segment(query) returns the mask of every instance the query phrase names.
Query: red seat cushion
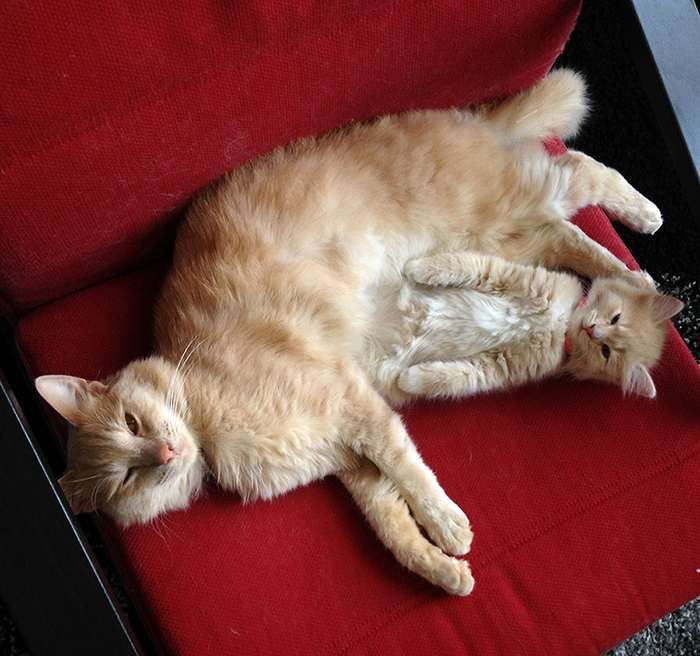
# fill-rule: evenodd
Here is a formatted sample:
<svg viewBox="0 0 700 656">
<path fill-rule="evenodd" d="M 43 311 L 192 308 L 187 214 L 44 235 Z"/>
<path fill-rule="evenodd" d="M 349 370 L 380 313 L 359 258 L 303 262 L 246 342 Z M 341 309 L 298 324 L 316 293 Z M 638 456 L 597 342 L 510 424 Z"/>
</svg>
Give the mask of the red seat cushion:
<svg viewBox="0 0 700 656">
<path fill-rule="evenodd" d="M 347 493 L 334 479 L 318 482 L 271 501 L 246 505 L 212 487 L 186 511 L 169 514 L 155 525 L 121 529 L 105 524 L 128 583 L 159 646 L 168 654 L 242 653 L 381 654 L 431 653 L 450 654 L 593 654 L 602 652 L 700 593 L 700 504 L 700 370 L 674 330 L 655 374 L 659 396 L 654 400 L 625 397 L 614 387 L 556 379 L 506 394 L 492 394 L 459 402 L 422 403 L 404 411 L 406 423 L 423 455 L 449 493 L 469 514 L 476 536 L 470 558 L 477 584 L 469 598 L 451 598 L 398 566 L 369 529 Z M 147 350 L 152 296 L 165 269 L 160 264 L 79 292 L 29 313 L 18 325 L 24 350 L 32 355 L 35 373 L 67 372 L 88 377 L 101 376 Z M 631 260 L 601 211 L 589 209 L 579 214 L 580 224 L 627 261 Z"/>
</svg>

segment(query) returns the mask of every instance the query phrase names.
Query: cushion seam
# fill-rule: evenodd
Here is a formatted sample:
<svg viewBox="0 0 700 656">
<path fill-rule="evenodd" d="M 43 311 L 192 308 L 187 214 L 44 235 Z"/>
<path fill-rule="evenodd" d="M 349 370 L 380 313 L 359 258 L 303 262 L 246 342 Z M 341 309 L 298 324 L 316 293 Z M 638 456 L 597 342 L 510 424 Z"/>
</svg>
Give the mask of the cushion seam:
<svg viewBox="0 0 700 656">
<path fill-rule="evenodd" d="M 626 479 L 626 484 L 558 519 L 541 529 L 530 533 L 516 542 L 495 552 L 485 559 L 476 558 L 470 561 L 472 571 L 476 572 L 493 564 L 499 558 L 522 547 L 567 522 L 649 481 L 658 476 L 684 464 L 700 453 L 700 444 L 688 450 L 678 450 L 670 453 L 662 466 L 654 468 L 651 472 L 634 480 L 630 477 Z M 361 623 L 359 627 L 347 631 L 342 638 L 338 638 L 329 645 L 317 652 L 317 656 L 328 653 L 345 654 L 356 645 L 403 617 L 407 616 L 432 600 L 431 598 L 422 598 L 417 601 L 413 599 L 399 603 L 371 619 Z M 354 633 L 355 637 L 338 652 L 332 651 Z M 598 490 L 596 495 L 610 487 L 608 483 Z M 650 468 L 646 467 L 636 471 L 636 475 Z M 357 632 L 365 629 L 371 625 L 361 636 Z M 383 618 L 380 624 L 375 623 L 379 616 Z"/>
<path fill-rule="evenodd" d="M 634 472 L 623 478 L 611 480 L 587 494 L 572 501 L 544 517 L 537 520 L 519 534 L 525 537 L 515 538 L 516 541 L 526 540 L 531 535 L 536 536 L 561 521 L 561 517 L 567 517 L 572 516 L 571 508 L 576 515 L 576 508 L 588 508 L 598 504 L 597 500 L 603 495 L 602 499 L 611 498 L 620 492 L 630 488 L 639 482 L 647 480 L 684 459 L 680 454 L 686 453 L 685 450 L 676 450 L 668 453 L 658 460 L 638 468 Z M 493 546 L 484 556 L 488 562 L 503 551 L 504 546 Z M 688 457 L 700 451 L 700 447 L 696 446 L 690 450 Z M 510 549 L 514 542 L 512 538 L 505 550 Z M 604 494 L 612 487 L 612 491 L 608 495 Z M 581 506 L 582 501 L 587 505 Z"/>
<path fill-rule="evenodd" d="M 659 476 L 684 463 L 700 453 L 700 444 L 688 450 L 681 450 L 672 452 L 663 459 L 663 463 L 652 468 L 646 467 L 639 470 L 640 476 L 633 476 L 623 479 L 625 483 L 616 487 L 607 493 L 603 493 L 611 486 L 606 485 L 598 489 L 596 494 L 587 495 L 588 502 L 583 505 L 566 512 L 574 504 L 569 504 L 558 513 L 552 513 L 543 527 L 529 532 L 518 540 L 496 550 L 492 550 L 481 559 L 477 557 L 472 562 L 473 567 L 477 569 L 485 567 L 507 554 L 581 515 L 592 509 L 605 503 Z M 535 524 L 543 525 L 544 521 L 539 521 Z M 652 469 L 648 474 L 641 473 Z"/>
</svg>

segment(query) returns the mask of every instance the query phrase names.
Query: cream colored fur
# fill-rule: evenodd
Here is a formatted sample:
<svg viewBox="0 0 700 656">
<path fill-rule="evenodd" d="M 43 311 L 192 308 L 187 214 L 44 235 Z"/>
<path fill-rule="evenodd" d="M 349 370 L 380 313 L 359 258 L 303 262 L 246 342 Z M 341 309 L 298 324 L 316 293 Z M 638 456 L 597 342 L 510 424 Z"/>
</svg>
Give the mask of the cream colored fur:
<svg viewBox="0 0 700 656">
<path fill-rule="evenodd" d="M 102 509 L 124 523 L 149 521 L 168 510 L 185 507 L 209 471 L 219 485 L 249 500 L 272 497 L 329 474 L 338 474 L 383 541 L 402 564 L 453 594 L 468 594 L 474 585 L 467 562 L 450 556 L 467 553 L 473 536 L 464 513 L 448 498 L 410 440 L 400 420 L 360 365 L 377 306 L 401 292 L 405 263 L 436 253 L 473 251 L 500 256 L 517 263 L 568 266 L 587 276 L 635 277 L 624 265 L 567 221 L 577 208 L 600 202 L 631 228 L 652 233 L 662 224 L 658 210 L 613 171 L 577 152 L 549 158 L 539 140 L 550 132 L 573 134 L 585 110 L 583 82 L 570 71 L 551 72 L 538 86 L 494 109 L 417 112 L 350 127 L 274 151 L 228 174 L 195 198 L 177 237 L 173 266 L 161 294 L 156 315 L 156 354 L 133 363 L 103 385 L 61 376 L 38 378 L 38 391 L 75 426 L 69 439 L 68 470 L 60 482 L 76 510 Z"/>
<path fill-rule="evenodd" d="M 577 277 L 539 267 L 511 263 L 498 257 L 479 254 L 449 252 L 409 261 L 404 268 L 407 278 L 393 306 L 377 308 L 376 328 L 370 331 L 362 366 L 375 380 L 375 387 L 395 403 L 414 396 L 464 396 L 518 385 L 568 371 L 577 378 L 601 380 L 619 385 L 625 390 L 653 398 L 657 394 L 649 371 L 661 354 L 667 320 L 683 308 L 681 301 L 659 294 L 651 283 L 640 276 L 634 283 L 623 279 L 595 278 L 587 298 Z"/>
</svg>

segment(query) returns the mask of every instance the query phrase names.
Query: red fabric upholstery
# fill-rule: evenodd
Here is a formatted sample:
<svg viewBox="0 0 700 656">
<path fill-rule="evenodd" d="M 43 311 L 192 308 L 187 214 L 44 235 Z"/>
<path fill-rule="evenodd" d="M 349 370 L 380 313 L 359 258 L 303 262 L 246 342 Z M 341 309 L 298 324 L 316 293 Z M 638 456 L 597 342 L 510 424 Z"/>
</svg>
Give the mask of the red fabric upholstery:
<svg viewBox="0 0 700 656">
<path fill-rule="evenodd" d="M 578 9 L 578 0 L 438 0 L 329 2 L 325 0 L 161 3 L 156 0 L 89 3 L 3 3 L 0 14 L 1 95 L 0 150 L 0 295 L 17 320 L 18 336 L 32 374 L 65 373 L 101 378 L 148 350 L 153 300 L 167 267 L 173 225 L 184 202 L 198 188 L 247 158 L 295 138 L 384 112 L 492 99 L 529 85 L 544 74 L 562 48 Z M 601 652 L 700 593 L 700 507 L 700 372 L 675 331 L 656 374 L 658 399 L 623 398 L 617 390 L 600 385 L 558 381 L 456 403 L 424 403 L 405 411 L 408 428 L 449 494 L 467 511 L 476 531 L 471 560 L 477 585 L 469 599 L 451 598 L 399 567 L 381 546 L 342 487 L 334 480 L 321 481 L 270 502 L 247 505 L 212 488 L 188 510 L 166 516 L 160 525 L 123 530 L 104 524 L 127 582 L 160 651 L 168 655 L 309 653 L 314 654 L 592 654 Z M 594 237 L 629 259 L 601 212 L 588 209 L 578 218 Z"/>
<path fill-rule="evenodd" d="M 41 0 L 30 3 L 3 3 L 0 9 L 1 112 L 0 133 L 0 245 L 0 295 L 14 308 L 25 309 L 164 255 L 171 242 L 173 219 L 194 191 L 249 158 L 298 137 L 326 131 L 346 122 L 410 108 L 459 104 L 498 97 L 529 85 L 546 73 L 572 28 L 580 0 L 530 0 L 515 5 L 507 0 L 369 0 L 352 2 L 251 0 L 233 3 L 222 0 L 170 3 L 147 0 L 87 3 Z"/>
<path fill-rule="evenodd" d="M 244 653 L 375 654 L 598 654 L 700 593 L 700 506 L 700 370 L 674 330 L 656 372 L 658 399 L 624 398 L 616 388 L 597 384 L 555 380 L 507 394 L 494 394 L 460 402 L 422 403 L 404 412 L 410 433 L 449 494 L 466 510 L 477 535 L 470 556 L 477 585 L 470 598 L 451 598 L 399 567 L 368 528 L 347 493 L 334 479 L 316 483 L 270 502 L 247 505 L 212 488 L 187 511 L 170 514 L 159 525 L 122 530 L 106 526 L 134 596 L 164 653 L 176 655 Z M 18 324 L 24 351 L 33 355 L 35 372 L 65 371 L 88 377 L 101 376 L 147 350 L 151 300 L 166 267 L 161 263 L 71 295 L 27 314 Z M 597 239 L 631 261 L 602 212 L 589 209 L 579 214 L 579 222 Z"/>
</svg>

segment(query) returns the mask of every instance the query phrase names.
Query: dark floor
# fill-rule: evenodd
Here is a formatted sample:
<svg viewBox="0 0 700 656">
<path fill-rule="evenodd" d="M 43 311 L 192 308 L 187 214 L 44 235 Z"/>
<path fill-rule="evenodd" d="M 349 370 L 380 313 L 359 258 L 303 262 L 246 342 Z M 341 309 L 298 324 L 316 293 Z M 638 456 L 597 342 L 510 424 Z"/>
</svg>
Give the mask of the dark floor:
<svg viewBox="0 0 700 656">
<path fill-rule="evenodd" d="M 618 3 L 584 0 L 584 9 L 568 46 L 557 64 L 573 67 L 586 74 L 595 111 L 580 136 L 572 145 L 622 172 L 633 185 L 658 204 L 666 219 L 664 227 L 654 236 L 642 236 L 620 227 L 619 233 L 637 260 L 667 292 L 680 298 L 686 303 L 686 308 L 675 324 L 698 362 L 700 358 L 700 290 L 698 284 L 700 234 L 690 215 L 662 137 L 641 85 L 621 27 Z M 688 656 L 700 653 L 700 600 L 696 600 L 641 632 L 606 656 Z M 28 653 L 10 618 L 0 609 L 0 656 L 24 656 Z M 109 562 L 105 550 L 95 536 L 95 548 L 101 560 Z M 119 592 L 118 577 L 107 564 L 108 574 Z"/>
</svg>

